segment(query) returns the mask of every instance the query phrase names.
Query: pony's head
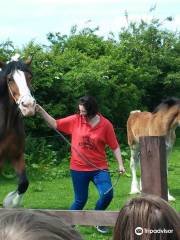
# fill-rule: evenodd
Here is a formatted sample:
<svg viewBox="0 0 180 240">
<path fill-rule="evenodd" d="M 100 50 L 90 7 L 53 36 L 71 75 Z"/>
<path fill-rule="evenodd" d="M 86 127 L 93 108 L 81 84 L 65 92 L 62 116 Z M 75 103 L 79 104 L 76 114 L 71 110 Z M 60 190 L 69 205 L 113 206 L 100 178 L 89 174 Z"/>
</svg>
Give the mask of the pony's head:
<svg viewBox="0 0 180 240">
<path fill-rule="evenodd" d="M 171 126 L 175 127 L 180 126 L 180 99 L 173 97 L 169 98 L 168 98 L 162 101 L 162 103 L 156 107 L 156 109 L 152 112 L 155 113 L 156 113 L 160 111 L 164 111 L 168 112 L 167 111 L 171 114 L 172 118 L 172 122 L 170 122 Z M 166 113 L 167 117 L 169 116 Z"/>
<path fill-rule="evenodd" d="M 7 63 L 0 62 L 0 66 L 2 69 L 1 75 L 6 83 L 8 88 L 10 97 L 15 101 L 19 108 L 23 116 L 31 116 L 35 114 L 35 108 L 36 102 L 33 96 L 31 95 L 30 88 L 32 76 L 32 73 L 30 69 L 31 59 L 27 59 L 24 63 L 23 61 L 19 59 L 19 55 L 16 54 L 16 55 L 12 57 L 10 61 Z"/>
</svg>

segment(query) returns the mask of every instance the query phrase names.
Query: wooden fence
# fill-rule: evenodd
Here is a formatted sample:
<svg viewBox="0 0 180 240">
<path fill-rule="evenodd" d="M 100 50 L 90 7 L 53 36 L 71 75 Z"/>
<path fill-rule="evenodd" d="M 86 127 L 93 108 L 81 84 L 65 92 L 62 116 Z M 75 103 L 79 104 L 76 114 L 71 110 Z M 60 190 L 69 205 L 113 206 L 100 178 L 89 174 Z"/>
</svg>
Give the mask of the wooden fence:
<svg viewBox="0 0 180 240">
<path fill-rule="evenodd" d="M 83 210 L 61 210 L 43 209 L 32 209 L 30 210 L 43 212 L 60 217 L 67 223 L 71 225 L 85 225 L 94 226 L 98 225 L 105 226 L 114 226 L 118 215 L 118 211 L 107 211 Z M 5 210 L 1 208 L 0 210 L 0 214 Z M 7 209 L 10 211 L 13 209 Z"/>
</svg>

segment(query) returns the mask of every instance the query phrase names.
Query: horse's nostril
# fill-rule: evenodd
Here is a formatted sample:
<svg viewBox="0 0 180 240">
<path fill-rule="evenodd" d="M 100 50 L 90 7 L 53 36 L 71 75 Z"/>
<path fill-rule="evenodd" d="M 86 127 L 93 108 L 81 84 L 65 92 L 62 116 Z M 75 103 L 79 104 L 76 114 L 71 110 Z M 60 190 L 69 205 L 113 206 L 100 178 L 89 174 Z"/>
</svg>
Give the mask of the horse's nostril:
<svg viewBox="0 0 180 240">
<path fill-rule="evenodd" d="M 21 103 L 23 107 L 27 107 L 27 105 L 23 100 Z"/>
</svg>

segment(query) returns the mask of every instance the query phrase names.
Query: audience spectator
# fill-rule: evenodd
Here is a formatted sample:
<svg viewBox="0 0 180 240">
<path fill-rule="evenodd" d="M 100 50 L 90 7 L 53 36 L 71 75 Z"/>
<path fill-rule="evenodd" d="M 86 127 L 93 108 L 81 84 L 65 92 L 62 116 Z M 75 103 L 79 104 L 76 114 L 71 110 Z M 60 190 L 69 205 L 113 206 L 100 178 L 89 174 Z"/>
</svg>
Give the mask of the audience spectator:
<svg viewBox="0 0 180 240">
<path fill-rule="evenodd" d="M 146 195 L 134 198 L 127 202 L 124 207 L 120 210 L 114 230 L 113 240 L 180 240 L 180 216 L 166 201 L 159 197 L 151 195 Z"/>
<path fill-rule="evenodd" d="M 1 210 L 0 217 L 0 240 L 82 240 L 81 236 L 70 226 L 66 224 L 59 218 L 55 216 L 38 211 L 27 210 L 23 209 L 7 209 Z"/>
</svg>

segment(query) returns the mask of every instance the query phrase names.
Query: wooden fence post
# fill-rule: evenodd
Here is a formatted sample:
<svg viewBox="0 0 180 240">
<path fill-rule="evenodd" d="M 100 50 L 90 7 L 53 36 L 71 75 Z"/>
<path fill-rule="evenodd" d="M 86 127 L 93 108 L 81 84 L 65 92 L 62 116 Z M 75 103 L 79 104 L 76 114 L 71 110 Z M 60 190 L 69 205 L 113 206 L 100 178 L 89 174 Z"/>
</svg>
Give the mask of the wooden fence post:
<svg viewBox="0 0 180 240">
<path fill-rule="evenodd" d="M 165 137 L 163 136 L 158 137 L 154 136 L 150 136 L 146 137 L 146 136 L 140 138 L 140 154 L 141 170 L 142 192 L 150 194 L 158 195 L 166 200 L 168 200 L 167 193 L 167 165 L 166 154 Z"/>
</svg>

